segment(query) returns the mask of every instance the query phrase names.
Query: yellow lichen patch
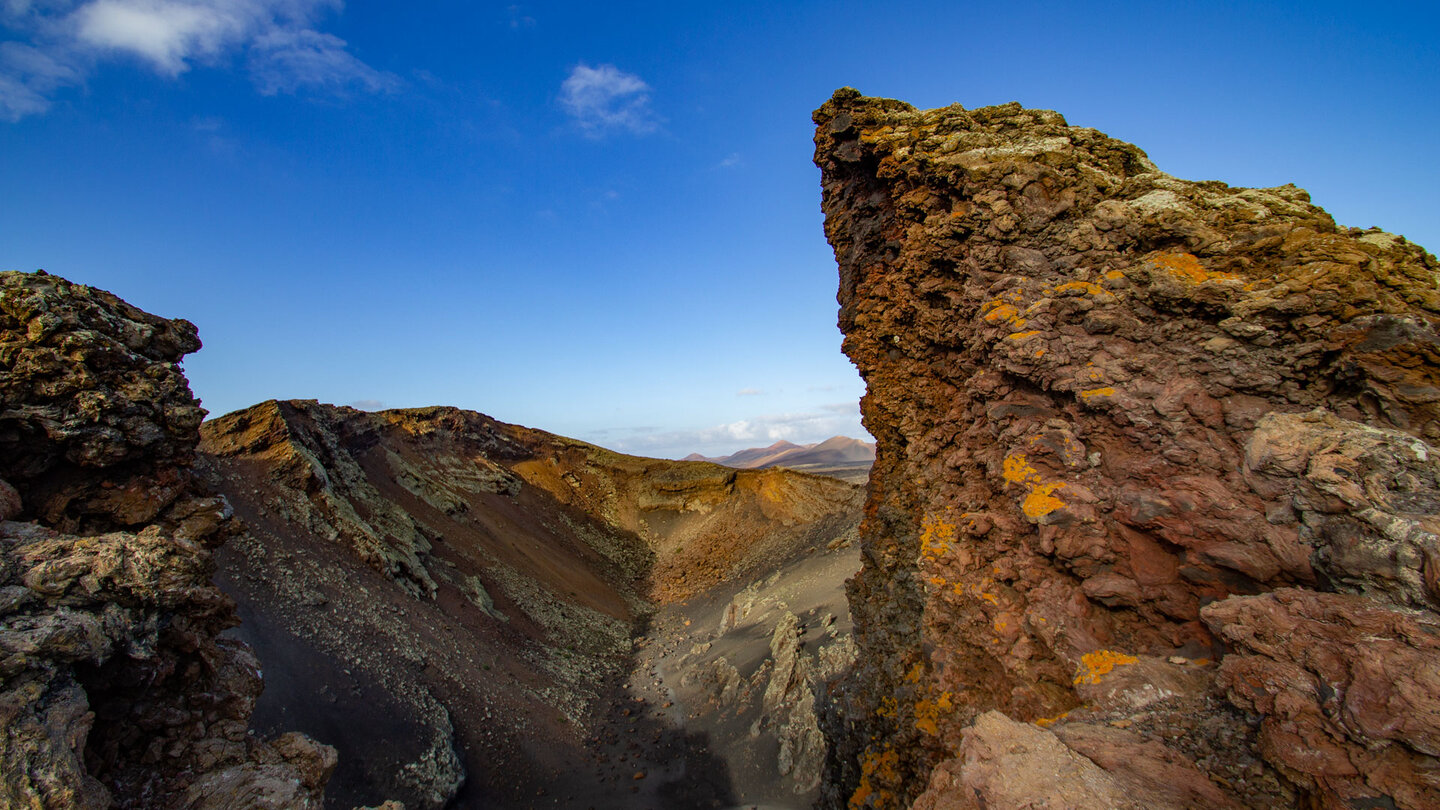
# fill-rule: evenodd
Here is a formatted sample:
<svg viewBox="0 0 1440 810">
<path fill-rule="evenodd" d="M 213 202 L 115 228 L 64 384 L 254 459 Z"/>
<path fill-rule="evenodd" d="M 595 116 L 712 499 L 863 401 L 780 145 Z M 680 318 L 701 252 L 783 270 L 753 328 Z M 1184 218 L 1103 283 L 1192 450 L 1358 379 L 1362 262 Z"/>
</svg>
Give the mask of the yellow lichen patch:
<svg viewBox="0 0 1440 810">
<path fill-rule="evenodd" d="M 969 585 L 968 587 L 960 583 L 956 583 L 953 588 L 955 595 L 963 596 L 967 593 L 990 604 L 999 607 L 999 601 L 995 594 L 985 590 L 985 585 L 991 582 L 987 579 L 983 585 Z"/>
<path fill-rule="evenodd" d="M 1004 319 L 1013 321 L 1019 316 L 1019 310 L 1011 304 L 995 302 L 998 304 L 988 311 L 983 317 L 987 322 L 993 322 Z"/>
<path fill-rule="evenodd" d="M 1017 453 L 1006 457 L 1002 464 L 1002 474 L 1005 480 L 1014 483 L 1025 483 L 1038 478 L 1038 473 L 1028 462 L 1024 454 Z"/>
<path fill-rule="evenodd" d="M 1034 723 L 1039 726 L 1044 727 L 1048 727 L 1061 720 L 1065 719 L 1070 714 L 1069 710 L 1053 717 L 1036 719 Z"/>
<path fill-rule="evenodd" d="M 1034 353 L 1034 357 L 1038 359 L 1039 358 L 1043 357 L 1046 352 L 1046 348 L 1040 348 Z"/>
<path fill-rule="evenodd" d="M 1095 295 L 1106 294 L 1105 290 L 1095 283 L 1087 281 L 1072 281 L 1060 285 L 1055 288 L 1055 292 L 1059 293 L 1077 290 L 1089 294 Z"/>
<path fill-rule="evenodd" d="M 1116 270 L 1112 270 L 1104 273 L 1104 278 L 1108 280 L 1116 280 L 1124 277 L 1123 272 Z"/>
<path fill-rule="evenodd" d="M 1081 665 L 1074 680 L 1074 684 L 1098 684 L 1103 677 L 1118 666 L 1134 664 L 1139 660 L 1134 656 L 1110 650 L 1099 650 L 1082 655 Z"/>
<path fill-rule="evenodd" d="M 915 724 L 917 729 L 932 736 L 939 736 L 939 721 L 947 714 L 953 710 L 952 693 L 946 690 L 935 700 L 923 699 L 917 702 L 914 708 Z"/>
<path fill-rule="evenodd" d="M 1031 331 L 1018 332 L 1007 335 L 1005 339 L 1007 340 L 1022 341 L 1034 336 L 1042 333 L 1038 330 L 1029 330 Z"/>
<path fill-rule="evenodd" d="M 1035 519 L 1045 516 L 1065 506 L 1065 502 L 1054 496 L 1053 493 L 1064 486 L 1064 482 L 1053 482 L 1035 486 L 1027 495 L 1022 503 L 1022 511 L 1028 517 Z"/>
<path fill-rule="evenodd" d="M 1027 491 L 1021 505 L 1022 512 L 1029 518 L 1037 520 L 1065 506 L 1065 503 L 1053 494 L 1064 486 L 1064 482 L 1045 482 L 1034 467 L 1030 465 L 1024 454 L 1016 453 L 1006 457 L 1002 464 L 1002 475 L 1005 480 L 1025 487 Z"/>
<path fill-rule="evenodd" d="M 924 672 L 924 667 L 922 663 L 916 662 L 904 677 L 904 681 L 911 683 L 918 683 Z"/>
<path fill-rule="evenodd" d="M 876 788 L 872 783 L 872 779 L 885 783 L 893 784 L 899 780 L 899 756 L 893 749 L 888 746 L 879 752 L 868 751 L 861 761 L 861 777 L 859 785 L 851 797 L 848 804 L 851 810 L 859 810 L 868 806 L 889 806 L 894 803 L 894 796 L 889 790 Z M 873 796 L 874 802 L 869 802 Z"/>
<path fill-rule="evenodd" d="M 1005 322 L 1009 324 L 1017 331 L 1021 330 L 1027 322 L 1020 316 L 1020 312 L 1014 304 L 1021 300 L 1019 294 L 1013 292 L 1009 295 L 1010 303 L 1001 298 L 992 299 L 981 306 L 982 319 L 989 323 Z"/>
<path fill-rule="evenodd" d="M 892 718 L 896 716 L 898 712 L 898 701 L 892 696 L 888 696 L 883 698 L 880 705 L 876 710 L 876 715 L 885 718 Z"/>
<path fill-rule="evenodd" d="M 942 587 L 947 584 L 947 580 L 943 577 L 937 576 L 929 577 L 930 584 L 937 587 Z"/>
<path fill-rule="evenodd" d="M 1186 253 L 1165 253 L 1161 252 L 1150 257 L 1150 263 L 1175 277 L 1193 284 L 1216 280 L 1236 280 L 1240 277 L 1228 272 L 1207 270 L 1194 255 Z"/>
<path fill-rule="evenodd" d="M 1080 398 L 1087 400 L 1094 397 L 1105 397 L 1114 396 L 1116 392 L 1115 388 L 1111 386 L 1106 386 L 1098 388 L 1086 390 L 1079 393 Z"/>
<path fill-rule="evenodd" d="M 922 523 L 922 531 L 920 541 L 922 555 L 933 560 L 941 557 L 950 549 L 954 542 L 956 535 L 956 527 L 954 523 L 926 516 Z"/>
</svg>

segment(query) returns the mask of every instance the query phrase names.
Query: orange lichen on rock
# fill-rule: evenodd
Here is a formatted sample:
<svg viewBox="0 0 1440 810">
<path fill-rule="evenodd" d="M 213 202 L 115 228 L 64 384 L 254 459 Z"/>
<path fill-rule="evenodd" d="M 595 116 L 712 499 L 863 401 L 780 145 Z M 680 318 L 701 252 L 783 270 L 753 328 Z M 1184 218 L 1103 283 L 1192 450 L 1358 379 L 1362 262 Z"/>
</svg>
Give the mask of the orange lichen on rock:
<svg viewBox="0 0 1440 810">
<path fill-rule="evenodd" d="M 1098 684 L 1104 676 L 1119 666 L 1135 664 L 1139 659 L 1135 656 L 1109 650 L 1099 650 L 1082 655 L 1081 664 L 1074 680 L 1074 684 Z"/>
<path fill-rule="evenodd" d="M 923 699 L 916 703 L 914 709 L 915 725 L 917 729 L 932 736 L 939 736 L 939 721 L 953 710 L 952 692 L 944 691 L 935 700 Z"/>
<path fill-rule="evenodd" d="M 1166 271 L 1174 277 L 1196 284 L 1208 281 L 1225 280 L 1239 280 L 1238 276 L 1233 273 L 1207 270 L 1196 257 L 1187 253 L 1173 253 L 1161 252 L 1150 257 L 1151 264 Z"/>
<path fill-rule="evenodd" d="M 928 517 L 922 523 L 922 531 L 920 541 L 922 555 L 932 559 L 937 559 L 945 554 L 953 544 L 956 534 L 956 527 L 954 523 Z"/>
<path fill-rule="evenodd" d="M 1028 518 L 1038 519 L 1064 507 L 1066 503 L 1052 494 L 1056 491 L 1066 485 L 1062 482 L 1052 482 L 1033 486 L 1022 502 L 1022 511 Z"/>
<path fill-rule="evenodd" d="M 1015 453 L 1006 457 L 1002 463 L 1002 475 L 1006 481 L 1023 486 L 1026 491 L 1021 503 L 1021 510 L 1027 518 L 1036 521 L 1065 506 L 1065 502 L 1053 494 L 1066 485 L 1062 481 L 1046 482 L 1029 462 L 1023 453 Z"/>
<path fill-rule="evenodd" d="M 1078 291 L 1093 295 L 1108 295 L 1109 293 L 1097 284 L 1087 281 L 1071 281 L 1060 285 L 1055 288 L 1055 293 L 1061 293 L 1073 291 Z"/>
<path fill-rule="evenodd" d="M 848 805 L 853 810 L 869 807 L 893 805 L 894 800 L 893 793 L 887 789 L 874 787 L 873 782 L 893 783 L 899 780 L 899 756 L 893 749 L 887 746 L 879 752 L 869 751 L 861 761 L 861 777 L 857 788 L 850 798 Z"/>
<path fill-rule="evenodd" d="M 1067 711 L 1052 717 L 1039 718 L 1032 722 L 1041 727 L 1048 727 L 1068 717 L 1071 712 Z"/>
</svg>

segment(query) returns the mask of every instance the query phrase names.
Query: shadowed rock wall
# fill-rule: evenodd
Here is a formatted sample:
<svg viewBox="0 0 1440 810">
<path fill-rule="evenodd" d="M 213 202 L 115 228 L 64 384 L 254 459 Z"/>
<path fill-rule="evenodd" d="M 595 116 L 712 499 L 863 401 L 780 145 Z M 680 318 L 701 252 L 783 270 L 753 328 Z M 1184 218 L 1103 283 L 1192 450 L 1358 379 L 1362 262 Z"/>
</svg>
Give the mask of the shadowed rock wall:
<svg viewBox="0 0 1440 810">
<path fill-rule="evenodd" d="M 864 567 L 850 589 L 860 654 L 846 705 L 832 722 L 834 803 L 862 807 L 918 807 L 1017 807 L 1038 767 L 1069 787 L 1031 790 L 1070 796 L 1064 806 L 1190 806 L 1425 807 L 1440 804 L 1440 652 L 1437 647 L 1440 396 L 1440 295 L 1435 257 L 1390 233 L 1339 227 L 1297 187 L 1248 189 L 1178 180 L 1158 170 L 1138 148 L 1020 105 L 924 110 L 844 89 L 815 113 L 826 231 L 839 264 L 843 347 L 868 383 L 862 414 L 879 447 L 863 531 Z"/>
<path fill-rule="evenodd" d="M 259 663 L 245 646 L 217 635 L 235 623 L 234 604 L 211 583 L 211 551 L 234 532 L 228 504 L 195 484 L 190 467 L 203 414 L 176 363 L 200 346 L 193 324 L 150 316 L 108 293 L 43 274 L 0 273 L 0 659 L 0 806 L 32 808 L 315 808 L 335 760 L 333 750 L 293 733 L 267 743 L 247 735 L 248 720 L 261 687 Z"/>
</svg>

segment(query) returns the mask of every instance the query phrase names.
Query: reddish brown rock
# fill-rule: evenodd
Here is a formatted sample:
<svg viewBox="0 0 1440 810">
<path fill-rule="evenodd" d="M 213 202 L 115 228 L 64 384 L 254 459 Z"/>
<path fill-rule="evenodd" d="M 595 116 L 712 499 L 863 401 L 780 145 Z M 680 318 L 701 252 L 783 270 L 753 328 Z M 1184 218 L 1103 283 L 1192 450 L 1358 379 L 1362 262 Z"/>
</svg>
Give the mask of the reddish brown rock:
<svg viewBox="0 0 1440 810">
<path fill-rule="evenodd" d="M 1433 613 L 1396 610 L 1362 596 L 1284 589 L 1259 596 L 1236 597 L 1208 606 L 1203 613 L 1206 622 L 1234 649 L 1221 664 L 1218 681 L 1237 704 L 1262 716 L 1261 749 L 1290 779 L 1314 792 L 1325 809 L 1377 805 L 1387 799 L 1404 808 L 1440 807 L 1440 630 L 1440 618 Z"/>
<path fill-rule="evenodd" d="M 827 233 L 839 266 L 843 346 L 868 384 L 861 411 L 879 445 L 863 532 L 865 565 L 850 589 L 860 653 L 848 700 L 830 729 L 835 804 L 903 808 L 961 743 L 971 721 L 994 708 L 1021 722 L 1098 713 L 1154 732 L 1161 713 L 1223 734 L 1225 745 L 1189 752 L 1186 736 L 1168 742 L 1232 799 L 1258 806 L 1329 801 L 1330 783 L 1291 774 L 1239 711 L 1216 696 L 1155 684 L 1170 695 L 1150 702 L 1137 682 L 1099 702 L 1088 686 L 1140 661 L 1210 662 L 1226 652 L 1200 607 L 1232 597 L 1286 588 L 1350 588 L 1395 605 L 1429 606 L 1436 581 L 1432 449 L 1440 431 L 1440 264 L 1422 249 L 1388 233 L 1339 227 L 1298 188 L 1246 189 L 1180 180 L 1163 173 L 1136 147 L 1017 104 L 968 111 L 957 106 L 927 111 L 842 89 L 814 115 Z M 1402 463 L 1386 465 L 1385 453 L 1404 450 Z M 1417 808 L 1401 791 L 1388 799 Z M 1428 755 L 1410 748 L 1417 769 Z"/>
</svg>

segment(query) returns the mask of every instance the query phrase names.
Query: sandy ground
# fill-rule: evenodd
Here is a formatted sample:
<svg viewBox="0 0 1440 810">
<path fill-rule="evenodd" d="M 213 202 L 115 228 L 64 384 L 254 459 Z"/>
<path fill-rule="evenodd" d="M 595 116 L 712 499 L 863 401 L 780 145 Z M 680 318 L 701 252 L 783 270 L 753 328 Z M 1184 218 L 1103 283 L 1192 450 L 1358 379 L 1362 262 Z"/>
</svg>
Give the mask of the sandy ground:
<svg viewBox="0 0 1440 810">
<path fill-rule="evenodd" d="M 634 808 L 810 808 L 816 791 L 796 789 L 795 778 L 781 773 L 777 764 L 778 741 L 774 729 L 767 726 L 761 702 L 770 666 L 770 646 L 775 624 L 786 611 L 800 618 L 804 650 L 812 656 L 824 648 L 846 644 L 852 628 L 844 594 L 844 581 L 859 568 L 858 546 L 852 541 L 800 552 L 779 569 L 758 582 L 724 584 L 695 599 L 661 608 L 635 643 L 635 663 L 625 687 L 615 691 L 602 724 L 589 740 L 592 750 L 583 767 L 594 774 L 577 773 L 558 788 L 553 807 Z M 706 675 L 721 658 L 735 667 L 739 679 L 734 699 L 723 699 L 723 685 Z M 607 788 L 590 801 L 579 798 L 582 784 L 597 780 Z"/>
</svg>

